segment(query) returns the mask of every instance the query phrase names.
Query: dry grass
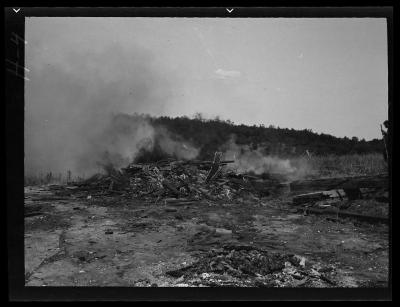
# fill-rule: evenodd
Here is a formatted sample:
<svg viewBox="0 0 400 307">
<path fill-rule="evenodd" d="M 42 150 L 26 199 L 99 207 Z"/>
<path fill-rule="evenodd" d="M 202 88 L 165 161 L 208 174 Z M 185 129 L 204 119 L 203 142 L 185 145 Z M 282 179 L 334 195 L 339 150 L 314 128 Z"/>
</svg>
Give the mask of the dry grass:
<svg viewBox="0 0 400 307">
<path fill-rule="evenodd" d="M 49 184 L 63 184 L 67 183 L 70 179 L 70 181 L 77 181 L 83 179 L 83 178 L 75 176 L 68 177 L 68 175 L 66 174 L 54 174 L 56 175 L 45 174 L 41 173 L 43 174 L 35 175 L 25 175 L 24 178 L 24 186 L 46 185 Z"/>
<path fill-rule="evenodd" d="M 363 155 L 357 154 L 337 156 L 338 155 L 314 156 L 310 157 L 304 156 L 290 159 L 290 164 L 297 170 L 294 174 L 290 176 L 290 179 L 297 180 L 311 178 L 324 178 L 335 177 L 352 176 L 373 175 L 387 172 L 387 165 L 382 155 L 377 153 L 372 154 L 365 154 Z M 25 176 L 25 186 L 36 185 L 42 185 L 56 183 L 67 183 L 67 175 L 57 174 L 59 175 L 49 177 L 48 174 L 44 174 L 36 176 Z M 73 176 L 72 181 L 81 180 L 82 178 Z"/>
<path fill-rule="evenodd" d="M 297 168 L 299 177 L 331 177 L 350 176 L 373 175 L 387 172 L 387 165 L 382 155 L 377 153 L 365 154 L 364 155 L 356 154 L 339 156 L 335 155 L 318 156 L 314 156 L 310 158 L 304 156 L 296 159 L 291 160 L 292 164 Z"/>
</svg>

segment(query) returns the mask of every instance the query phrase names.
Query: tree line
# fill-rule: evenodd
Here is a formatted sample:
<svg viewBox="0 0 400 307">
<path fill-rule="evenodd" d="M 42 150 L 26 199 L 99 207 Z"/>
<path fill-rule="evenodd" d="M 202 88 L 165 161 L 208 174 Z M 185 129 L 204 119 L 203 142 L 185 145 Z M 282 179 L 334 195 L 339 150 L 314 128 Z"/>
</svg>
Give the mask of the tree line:
<svg viewBox="0 0 400 307">
<path fill-rule="evenodd" d="M 205 119 L 199 113 L 192 118 L 186 117 L 149 117 L 149 119 L 154 126 L 161 126 L 165 127 L 172 133 L 180 136 L 184 139 L 189 141 L 195 146 L 200 149 L 200 158 L 205 158 L 210 156 L 224 144 L 234 135 L 236 144 L 241 145 L 247 145 L 254 149 L 262 148 L 266 154 L 285 156 L 296 156 L 304 154 L 306 150 L 316 155 L 337 154 L 335 155 L 356 154 L 365 154 L 369 153 L 382 152 L 383 144 L 382 139 L 375 139 L 368 141 L 354 137 L 350 138 L 346 137 L 342 138 L 333 136 L 328 134 L 314 132 L 310 129 L 298 130 L 271 126 L 257 125 L 250 126 L 242 124 L 237 125 L 228 120 L 223 120 L 219 118 L 209 119 Z"/>
<path fill-rule="evenodd" d="M 177 135 L 200 149 L 199 159 L 208 159 L 234 136 L 236 145 L 246 145 L 253 150 L 262 149 L 265 154 L 276 155 L 283 157 L 292 157 L 302 155 L 307 151 L 315 155 L 324 155 L 333 154 L 337 155 L 356 154 L 381 153 L 384 147 L 382 139 L 375 139 L 368 141 L 354 137 L 337 137 L 327 134 L 314 132 L 310 129 L 297 130 L 272 126 L 235 124 L 229 120 L 223 120 L 218 117 L 211 119 L 205 119 L 199 113 L 191 118 L 186 116 L 178 117 L 170 117 L 166 116 L 156 117 L 135 114 L 133 117 L 137 116 L 146 118 L 155 128 L 156 126 L 167 128 L 173 135 Z"/>
</svg>

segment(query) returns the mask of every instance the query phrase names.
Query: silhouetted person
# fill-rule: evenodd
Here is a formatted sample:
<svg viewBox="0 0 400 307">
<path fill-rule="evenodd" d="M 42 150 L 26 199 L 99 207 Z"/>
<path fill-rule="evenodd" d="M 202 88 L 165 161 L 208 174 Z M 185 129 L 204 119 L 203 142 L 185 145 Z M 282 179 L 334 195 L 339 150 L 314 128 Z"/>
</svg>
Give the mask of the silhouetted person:
<svg viewBox="0 0 400 307">
<path fill-rule="evenodd" d="M 389 142 L 388 134 L 389 130 L 389 124 L 388 120 L 385 120 L 383 124 L 386 129 L 386 131 L 382 129 L 382 125 L 381 128 L 381 132 L 383 137 L 384 145 L 384 151 L 383 153 L 385 161 L 388 162 L 388 158 Z"/>
</svg>

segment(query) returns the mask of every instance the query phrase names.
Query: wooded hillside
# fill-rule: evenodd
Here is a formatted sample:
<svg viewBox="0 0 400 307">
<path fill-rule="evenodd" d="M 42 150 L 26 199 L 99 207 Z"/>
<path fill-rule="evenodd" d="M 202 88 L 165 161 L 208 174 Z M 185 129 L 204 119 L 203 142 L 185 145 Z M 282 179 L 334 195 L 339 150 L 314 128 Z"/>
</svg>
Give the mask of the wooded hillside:
<svg viewBox="0 0 400 307">
<path fill-rule="evenodd" d="M 209 157 L 234 135 L 236 144 L 241 145 L 249 145 L 253 150 L 262 147 L 265 154 L 278 155 L 282 157 L 290 157 L 303 155 L 306 150 L 315 155 L 322 155 L 333 154 L 337 155 L 354 154 L 361 154 L 382 152 L 383 148 L 383 144 L 381 139 L 374 139 L 370 141 L 360 140 L 356 137 L 348 138 L 349 137 L 339 138 L 331 135 L 320 133 L 316 133 L 309 129 L 303 130 L 298 130 L 268 126 L 255 126 L 237 125 L 228 120 L 225 121 L 218 118 L 212 119 L 205 119 L 198 115 L 193 118 L 183 117 L 172 118 L 163 116 L 157 118 L 147 117 L 154 126 L 164 126 L 172 133 L 180 136 L 184 139 L 190 141 L 192 144 L 201 149 L 199 158 L 204 158 Z"/>
</svg>

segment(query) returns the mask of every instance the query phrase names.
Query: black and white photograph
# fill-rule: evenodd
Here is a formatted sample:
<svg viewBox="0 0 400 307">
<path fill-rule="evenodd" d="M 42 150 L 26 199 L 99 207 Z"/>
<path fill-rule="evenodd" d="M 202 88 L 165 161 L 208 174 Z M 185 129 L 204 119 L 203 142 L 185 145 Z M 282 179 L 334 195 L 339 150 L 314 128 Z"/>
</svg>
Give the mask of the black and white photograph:
<svg viewBox="0 0 400 307">
<path fill-rule="evenodd" d="M 388 27 L 386 18 L 374 17 L 317 18 L 99 17 L 27 17 L 25 21 L 24 68 L 22 75 L 24 86 L 24 268 L 26 287 L 199 287 L 284 288 L 389 288 L 389 222 L 390 218 L 389 173 L 391 161 L 388 66 Z M 233 14 L 241 8 L 231 8 L 227 14 Z"/>
</svg>

